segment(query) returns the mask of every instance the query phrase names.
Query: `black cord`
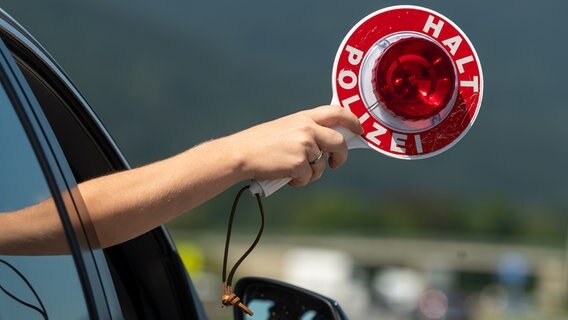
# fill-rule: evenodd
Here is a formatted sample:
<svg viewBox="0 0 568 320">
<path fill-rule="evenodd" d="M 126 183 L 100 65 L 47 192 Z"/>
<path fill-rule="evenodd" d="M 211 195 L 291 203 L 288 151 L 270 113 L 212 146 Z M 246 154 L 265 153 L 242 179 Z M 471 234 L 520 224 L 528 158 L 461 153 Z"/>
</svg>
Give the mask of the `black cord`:
<svg viewBox="0 0 568 320">
<path fill-rule="evenodd" d="M 4 264 L 14 271 L 25 283 L 32 292 L 35 297 L 40 305 L 41 309 L 35 306 L 20 299 L 12 294 L 8 291 L 0 284 L 0 289 L 7 295 L 19 303 L 36 311 L 41 314 L 44 320 L 48 320 L 49 318 L 47 312 L 43 303 L 39 296 L 31 284 L 23 274 L 12 265 L 8 262 L 0 258 L 0 263 Z"/>
<path fill-rule="evenodd" d="M 236 271 L 241 264 L 255 248 L 261 237 L 264 229 L 265 219 L 264 209 L 260 194 L 255 194 L 259 208 L 261 219 L 260 227 L 256 238 L 248 249 L 238 260 L 232 268 L 227 277 L 227 265 L 230 241 L 234 218 L 239 201 L 243 193 L 251 187 L 249 186 L 245 186 L 239 190 L 234 200 L 230 214 L 224 252 L 223 263 L 222 278 L 224 290 L 224 296 L 221 298 L 223 305 L 236 305 L 242 308 L 246 312 L 252 315 L 252 312 L 241 303 L 239 298 L 233 293 L 231 288 L 234 275 Z"/>
<path fill-rule="evenodd" d="M 264 210 L 260 195 L 255 194 L 259 208 L 260 212 L 261 219 L 261 223 L 260 228 L 257 235 L 255 239 L 249 248 L 241 257 L 235 264 L 229 273 L 228 278 L 226 273 L 227 269 L 228 254 L 233 223 L 238 203 L 243 193 L 251 187 L 249 186 L 245 186 L 239 190 L 235 199 L 233 203 L 229 221 L 225 246 L 223 264 L 223 270 L 222 281 L 230 286 L 231 286 L 234 275 L 236 271 L 240 265 L 248 256 L 254 249 L 258 243 L 262 235 L 264 227 L 265 217 Z"/>
</svg>

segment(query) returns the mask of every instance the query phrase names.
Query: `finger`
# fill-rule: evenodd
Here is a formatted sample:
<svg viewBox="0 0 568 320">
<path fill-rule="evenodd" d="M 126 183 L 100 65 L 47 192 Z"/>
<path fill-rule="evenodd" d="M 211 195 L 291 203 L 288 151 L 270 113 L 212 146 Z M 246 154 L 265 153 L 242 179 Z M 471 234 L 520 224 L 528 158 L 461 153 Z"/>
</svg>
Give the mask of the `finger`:
<svg viewBox="0 0 568 320">
<path fill-rule="evenodd" d="M 313 169 L 311 165 L 306 161 L 305 164 L 304 164 L 297 169 L 292 180 L 288 183 L 289 185 L 297 187 L 299 186 L 303 186 L 310 182 L 311 178 L 313 174 Z"/>
<path fill-rule="evenodd" d="M 329 154 L 325 152 L 323 156 L 324 158 L 320 161 L 316 163 L 311 165 L 312 167 L 313 172 L 310 181 L 314 181 L 320 178 L 325 170 L 327 160 Z"/>
<path fill-rule="evenodd" d="M 344 163 L 347 161 L 348 154 L 347 152 L 343 153 L 337 153 L 339 152 L 335 153 L 330 153 L 329 159 L 328 161 L 330 168 L 335 169 L 339 167 Z"/>
<path fill-rule="evenodd" d="M 310 110 L 309 109 L 310 115 L 315 122 L 323 126 L 330 127 L 337 126 L 341 126 L 347 128 L 355 134 L 359 135 L 363 134 L 363 130 L 359 121 L 357 117 L 352 113 L 346 109 L 342 107 L 338 106 L 323 106 Z"/>
<path fill-rule="evenodd" d="M 329 128 L 323 127 L 319 127 L 315 128 L 315 138 L 316 142 L 321 149 L 325 151 L 329 152 L 329 163 L 330 167 L 334 169 L 340 166 L 347 160 L 348 150 L 346 142 L 343 136 L 336 131 Z"/>
<path fill-rule="evenodd" d="M 347 151 L 347 145 L 344 137 L 338 132 L 334 130 L 327 127 L 321 126 L 314 126 L 313 131 L 314 138 L 315 142 L 319 148 L 324 151 L 331 152 L 340 152 Z"/>
</svg>

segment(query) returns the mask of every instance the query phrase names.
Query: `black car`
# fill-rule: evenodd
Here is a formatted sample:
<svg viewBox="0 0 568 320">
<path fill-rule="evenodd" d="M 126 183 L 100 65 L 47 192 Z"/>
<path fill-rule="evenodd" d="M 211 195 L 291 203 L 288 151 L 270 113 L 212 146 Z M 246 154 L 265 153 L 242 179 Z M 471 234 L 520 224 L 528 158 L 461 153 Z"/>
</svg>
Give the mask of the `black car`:
<svg viewBox="0 0 568 320">
<path fill-rule="evenodd" d="M 52 198 L 51 204 L 59 215 L 62 229 L 66 235 L 68 254 L 42 256 L 0 255 L 0 319 L 206 319 L 205 312 L 166 228 L 162 226 L 128 242 L 106 249 L 99 248 L 77 185 L 86 180 L 114 172 L 129 169 L 129 165 L 91 108 L 62 70 L 34 38 L 5 12 L 0 11 L 0 162 L 0 212 L 10 212 Z M 324 319 L 344 317 L 336 303 L 329 299 L 276 281 L 256 278 L 246 278 L 237 284 L 236 291 L 247 303 L 264 302 L 266 317 L 272 319 L 286 319 L 298 317 L 305 319 Z M 243 318 L 242 313 L 235 309 L 235 318 Z M 287 301 L 287 306 L 281 308 L 278 302 Z"/>
</svg>

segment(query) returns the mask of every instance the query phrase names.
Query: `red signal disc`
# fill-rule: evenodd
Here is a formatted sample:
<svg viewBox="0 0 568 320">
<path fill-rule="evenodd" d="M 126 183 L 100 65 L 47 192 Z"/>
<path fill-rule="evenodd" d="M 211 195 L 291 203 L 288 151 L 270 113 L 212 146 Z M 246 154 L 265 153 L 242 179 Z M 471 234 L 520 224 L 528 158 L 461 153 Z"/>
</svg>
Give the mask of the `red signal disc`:
<svg viewBox="0 0 568 320">
<path fill-rule="evenodd" d="M 482 70 L 475 50 L 466 35 L 451 21 L 437 12 L 417 6 L 394 6 L 374 12 L 355 25 L 342 42 L 336 55 L 332 77 L 334 101 L 349 109 L 359 118 L 365 132 L 362 137 L 373 149 L 393 157 L 407 159 L 427 158 L 449 149 L 465 135 L 475 120 L 481 104 L 483 88 Z"/>
<path fill-rule="evenodd" d="M 420 38 L 406 38 L 400 40 L 388 47 L 376 62 L 373 72 L 373 88 L 377 99 L 381 101 L 383 106 L 395 115 L 404 119 L 415 120 L 427 119 L 439 113 L 450 101 L 455 88 L 455 75 L 451 59 L 441 48 L 430 41 Z"/>
</svg>

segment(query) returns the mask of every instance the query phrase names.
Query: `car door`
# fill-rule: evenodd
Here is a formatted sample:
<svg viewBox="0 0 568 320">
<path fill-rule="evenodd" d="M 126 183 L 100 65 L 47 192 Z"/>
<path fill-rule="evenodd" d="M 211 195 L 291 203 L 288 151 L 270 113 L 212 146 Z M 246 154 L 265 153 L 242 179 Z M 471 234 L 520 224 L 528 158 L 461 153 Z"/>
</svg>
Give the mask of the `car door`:
<svg viewBox="0 0 568 320">
<path fill-rule="evenodd" d="M 160 227 L 126 243 L 103 249 L 98 246 L 96 236 L 80 194 L 75 186 L 85 180 L 129 168 L 128 164 L 94 113 L 75 87 L 45 50 L 38 44 L 36 40 L 4 12 L 0 12 L 0 35 L 6 43 L 7 51 L 13 60 L 13 69 L 20 77 L 20 84 L 31 98 L 34 114 L 41 119 L 42 130 L 49 133 L 48 141 L 58 155 L 58 168 L 65 173 L 63 178 L 67 184 L 67 195 L 74 211 L 75 225 L 79 226 L 85 253 L 94 274 L 91 281 L 96 283 L 97 297 L 102 297 L 105 305 L 104 313 L 90 314 L 101 318 L 152 319 L 204 319 L 205 315 L 197 295 L 165 227 Z"/>
<path fill-rule="evenodd" d="M 0 147 L 1 152 L 0 187 L 0 221 L 2 233 L 0 245 L 0 319 L 57 319 L 110 318 L 110 312 L 85 232 L 82 228 L 71 191 L 74 185 L 60 150 L 51 138 L 53 134 L 41 115 L 34 108 L 37 102 L 3 41 L 0 40 Z"/>
</svg>

